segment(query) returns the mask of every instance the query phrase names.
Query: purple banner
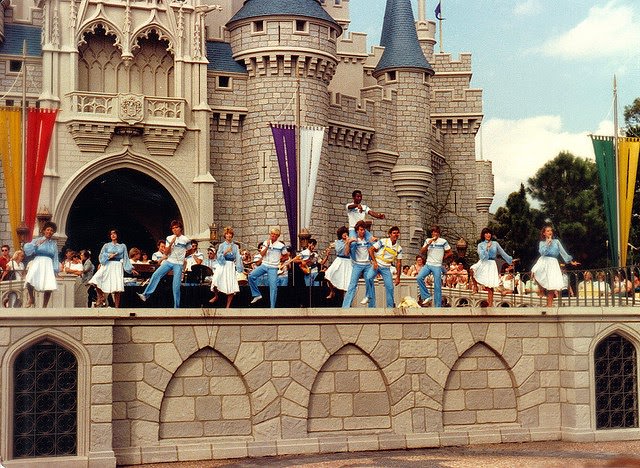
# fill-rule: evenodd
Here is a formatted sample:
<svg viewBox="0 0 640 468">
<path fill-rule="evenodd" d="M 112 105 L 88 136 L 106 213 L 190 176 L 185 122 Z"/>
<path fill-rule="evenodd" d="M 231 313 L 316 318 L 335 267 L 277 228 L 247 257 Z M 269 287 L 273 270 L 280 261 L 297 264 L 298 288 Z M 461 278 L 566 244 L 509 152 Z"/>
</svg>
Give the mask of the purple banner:
<svg viewBox="0 0 640 468">
<path fill-rule="evenodd" d="M 296 149 L 296 129 L 294 125 L 273 125 L 272 123 L 271 127 L 277 155 L 281 178 L 289 231 L 290 241 L 294 249 L 297 247 L 297 219 L 298 215 L 297 184 Z"/>
</svg>

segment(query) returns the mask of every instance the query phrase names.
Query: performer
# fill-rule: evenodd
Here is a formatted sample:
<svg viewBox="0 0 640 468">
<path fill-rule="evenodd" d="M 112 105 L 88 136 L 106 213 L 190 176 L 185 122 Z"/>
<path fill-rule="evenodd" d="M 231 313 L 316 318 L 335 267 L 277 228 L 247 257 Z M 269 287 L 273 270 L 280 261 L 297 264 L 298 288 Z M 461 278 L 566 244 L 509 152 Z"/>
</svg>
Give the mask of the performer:
<svg viewBox="0 0 640 468">
<path fill-rule="evenodd" d="M 238 274 L 243 272 L 243 264 L 238 245 L 233 242 L 234 232 L 231 226 L 226 226 L 223 231 L 224 242 L 219 245 L 217 255 L 217 261 L 220 265 L 216 269 L 212 279 L 211 290 L 215 292 L 214 296 L 209 302 L 214 303 L 217 299 L 219 291 L 227 296 L 226 308 L 230 308 L 234 295 L 240 291 L 237 276 Z"/>
<path fill-rule="evenodd" d="M 487 291 L 488 306 L 493 308 L 493 302 L 494 288 L 498 287 L 500 283 L 500 278 L 495 260 L 498 254 L 511 266 L 513 263 L 513 259 L 502 248 L 497 241 L 493 240 L 493 233 L 490 228 L 486 227 L 482 229 L 480 237 L 481 241 L 477 246 L 479 261 L 470 267 L 473 272 L 473 282 L 479 284 Z"/>
<path fill-rule="evenodd" d="M 167 237 L 163 256 L 160 260 L 160 265 L 151 276 L 150 281 L 143 293 L 138 294 L 139 298 L 144 302 L 154 292 L 160 281 L 169 271 L 173 271 L 172 291 L 173 289 L 174 308 L 179 308 L 180 304 L 180 289 L 182 272 L 185 256 L 191 253 L 191 250 L 187 250 L 190 245 L 190 241 L 188 237 L 183 234 L 183 223 L 173 219 L 170 224 L 171 228 L 173 234 Z"/>
<path fill-rule="evenodd" d="M 51 297 L 52 291 L 57 289 L 56 275 L 58 274 L 60 265 L 57 244 L 52 238 L 57 229 L 56 223 L 49 221 L 44 224 L 42 232 L 43 236 L 35 239 L 24 245 L 24 251 L 27 256 L 36 255 L 30 263 L 25 279 L 25 284 L 28 294 L 28 301 L 25 307 L 34 307 L 35 301 L 35 295 L 33 290 L 43 292 L 43 307 L 46 308 Z"/>
<path fill-rule="evenodd" d="M 346 243 L 349 237 L 349 231 L 347 227 L 342 226 L 336 231 L 337 239 L 334 244 L 336 257 L 325 273 L 325 278 L 329 287 L 330 291 L 326 299 L 332 299 L 335 295 L 335 288 L 344 292 L 347 290 L 351 279 L 352 268 L 352 264 L 349 254 L 345 253 Z"/>
<path fill-rule="evenodd" d="M 434 294 L 434 302 L 433 306 L 438 308 L 441 307 L 442 287 L 442 265 L 444 260 L 452 255 L 451 248 L 447 240 L 440 237 L 441 231 L 440 226 L 434 225 L 431 229 L 431 238 L 427 239 L 420 250 L 421 255 L 427 254 L 425 265 L 421 268 L 416 279 L 418 285 L 420 296 L 422 306 L 428 306 L 431 301 L 431 296 L 424 281 L 431 272 L 433 276 Z"/>
<path fill-rule="evenodd" d="M 365 222 L 361 220 L 356 223 L 355 227 L 357 238 L 350 238 L 346 241 L 345 254 L 350 255 L 352 262 L 352 272 L 350 281 L 345 295 L 343 301 L 342 308 L 350 308 L 356 291 L 359 278 L 364 275 L 365 281 L 365 296 L 361 303 L 362 305 L 369 303 L 369 307 L 373 307 L 376 299 L 371 300 L 373 293 L 373 280 L 367 274 L 371 268 L 369 252 L 369 248 L 372 244 L 366 238 L 366 233 Z"/>
<path fill-rule="evenodd" d="M 378 219 L 385 219 L 385 215 L 383 213 L 379 213 L 372 210 L 366 205 L 362 204 L 362 192 L 359 190 L 354 190 L 352 193 L 353 202 L 346 205 L 349 227 L 349 237 L 354 238 L 356 237 L 356 231 L 355 226 L 358 221 L 364 221 L 366 214 Z M 372 234 L 365 229 L 365 236 L 367 240 L 371 240 Z"/>
<path fill-rule="evenodd" d="M 566 252 L 559 240 L 553 237 L 553 228 L 549 225 L 545 225 L 541 231 L 539 245 L 539 251 L 540 257 L 533 266 L 531 270 L 535 280 L 543 290 L 547 298 L 547 307 L 552 307 L 555 295 L 562 289 L 564 284 L 561 271 L 557 257 L 560 255 L 566 263 L 573 265 L 579 265 L 579 262 L 573 260 L 571 255 Z"/>
<path fill-rule="evenodd" d="M 128 254 L 128 250 L 125 244 L 119 242 L 119 232 L 115 229 L 109 230 L 110 241 L 104 244 L 100 252 L 98 259 L 101 266 L 88 283 L 95 285 L 97 293 L 96 307 L 104 307 L 107 305 L 105 295 L 113 294 L 114 307 L 120 308 L 121 293 L 124 292 L 124 271 L 130 274 L 136 275 L 138 274 L 133 268 Z"/>
<path fill-rule="evenodd" d="M 278 274 L 281 259 L 285 261 L 289 254 L 285 245 L 278 239 L 281 233 L 279 228 L 274 227 L 270 231 L 270 237 L 262 243 L 259 252 L 262 260 L 259 266 L 252 270 L 248 277 L 249 286 L 250 286 L 252 297 L 251 305 L 257 303 L 262 297 L 257 285 L 260 277 L 267 274 L 270 291 L 270 307 L 275 308 L 277 296 Z"/>
<path fill-rule="evenodd" d="M 365 280 L 370 281 L 372 285 L 378 273 L 382 276 L 386 293 L 386 306 L 389 308 L 395 308 L 394 297 L 394 282 L 396 286 L 400 283 L 401 261 L 403 257 L 402 252 L 402 248 L 398 242 L 400 234 L 399 227 L 394 226 L 389 229 L 388 233 L 389 237 L 378 240 L 369 248 L 369 254 L 372 260 L 372 268 L 365 274 Z M 372 286 L 369 307 L 376 307 L 376 297 L 375 290 Z M 396 273 L 395 282 L 392 277 L 391 268 L 395 260 Z"/>
</svg>

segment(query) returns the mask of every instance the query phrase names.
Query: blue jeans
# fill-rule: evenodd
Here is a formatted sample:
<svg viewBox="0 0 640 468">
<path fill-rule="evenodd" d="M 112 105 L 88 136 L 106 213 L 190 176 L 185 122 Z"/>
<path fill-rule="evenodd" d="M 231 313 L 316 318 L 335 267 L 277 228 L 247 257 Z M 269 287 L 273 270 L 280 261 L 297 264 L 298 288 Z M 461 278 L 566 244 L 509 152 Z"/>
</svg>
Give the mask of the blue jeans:
<svg viewBox="0 0 640 468">
<path fill-rule="evenodd" d="M 373 279 L 369 280 L 368 277 L 369 270 L 373 270 L 370 264 L 362 264 L 352 263 L 352 273 L 350 282 L 342 304 L 342 308 L 350 308 L 356 291 L 359 278 L 363 275 L 365 279 L 365 294 L 369 299 L 369 307 L 374 307 L 371 302 L 375 303 L 375 292 L 373 289 Z M 374 274 L 373 278 L 375 278 Z"/>
<path fill-rule="evenodd" d="M 371 268 L 365 275 L 365 280 L 371 282 L 371 294 L 369 302 L 370 307 L 376 307 L 376 300 L 375 287 L 373 286 L 375 278 L 379 272 L 382 277 L 384 284 L 386 296 L 386 308 L 394 308 L 394 285 L 390 267 L 380 267 L 377 269 Z"/>
<path fill-rule="evenodd" d="M 164 261 L 152 275 L 149 283 L 142 294 L 148 298 L 156 289 L 160 281 L 169 271 L 173 270 L 173 278 L 172 285 L 174 304 L 174 308 L 179 308 L 180 302 L 180 289 L 183 264 L 177 264 Z"/>
<path fill-rule="evenodd" d="M 418 286 L 421 300 L 425 300 L 431 297 L 426 285 L 425 280 L 429 273 L 433 273 L 434 283 L 433 281 L 434 289 L 434 298 L 433 307 L 441 307 L 441 299 L 442 293 L 441 289 L 442 273 L 442 268 L 439 264 L 438 266 L 425 264 L 420 270 L 416 279 Z"/>
<path fill-rule="evenodd" d="M 275 308 L 277 296 L 278 276 L 278 267 L 271 267 L 261 264 L 249 273 L 248 280 L 252 296 L 253 297 L 262 296 L 258 288 L 258 282 L 259 278 L 266 274 L 267 275 L 268 283 L 270 290 L 270 307 Z"/>
</svg>

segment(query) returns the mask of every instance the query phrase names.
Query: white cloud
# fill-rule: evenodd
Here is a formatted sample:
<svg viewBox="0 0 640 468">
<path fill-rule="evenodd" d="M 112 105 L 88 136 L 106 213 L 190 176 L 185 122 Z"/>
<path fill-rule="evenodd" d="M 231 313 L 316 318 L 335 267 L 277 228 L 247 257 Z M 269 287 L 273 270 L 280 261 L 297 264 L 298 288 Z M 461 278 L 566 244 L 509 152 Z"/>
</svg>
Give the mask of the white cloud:
<svg viewBox="0 0 640 468">
<path fill-rule="evenodd" d="M 541 50 L 546 55 L 574 60 L 591 59 L 630 54 L 636 52 L 635 44 L 640 43 L 640 30 L 637 25 L 638 21 L 638 15 L 631 4 L 623 4 L 617 0 L 612 0 L 603 6 L 595 6 L 590 9 L 586 18 L 568 31 L 546 41 Z"/>
<path fill-rule="evenodd" d="M 563 131 L 561 116 L 548 115 L 516 120 L 491 119 L 483 123 L 480 136 L 476 139 L 476 154 L 492 162 L 495 184 L 495 194 L 491 209 L 491 213 L 504 204 L 509 194 L 519 189 L 520 183 L 526 183 L 527 179 L 535 174 L 545 163 L 554 158 L 562 151 L 567 151 L 578 157 L 594 158 L 589 132 L 573 133 Z M 613 123 L 601 122 L 596 133 L 604 135 L 612 134 Z"/>
<path fill-rule="evenodd" d="M 539 0 L 526 0 L 518 3 L 514 8 L 514 15 L 519 16 L 528 16 L 533 15 L 542 11 L 542 6 Z"/>
</svg>

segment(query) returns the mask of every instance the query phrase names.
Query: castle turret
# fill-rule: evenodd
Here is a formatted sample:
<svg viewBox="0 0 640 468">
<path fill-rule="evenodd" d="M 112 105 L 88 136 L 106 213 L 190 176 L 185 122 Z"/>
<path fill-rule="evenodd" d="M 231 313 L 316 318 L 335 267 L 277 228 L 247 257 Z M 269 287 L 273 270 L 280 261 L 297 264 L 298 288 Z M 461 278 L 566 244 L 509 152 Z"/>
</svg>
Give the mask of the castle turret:
<svg viewBox="0 0 640 468">
<path fill-rule="evenodd" d="M 393 133 L 393 138 L 386 141 L 376 141 L 376 145 L 392 145 L 398 156 L 394 165 L 390 168 L 391 176 L 398 197 L 407 202 L 408 216 L 412 238 L 417 226 L 423 225 L 424 209 L 419 202 L 423 201 L 433 183 L 429 140 L 430 118 L 429 80 L 434 73 L 421 48 L 418 39 L 410 0 L 387 0 L 381 42 L 385 49 L 373 73 L 378 83 L 389 94 L 395 94 L 395 118 Z"/>
<path fill-rule="evenodd" d="M 244 62 L 247 69 L 247 116 L 244 123 L 243 172 L 245 176 L 243 195 L 245 210 L 243 225 L 252 227 L 252 231 L 241 234 L 250 242 L 262 240 L 271 224 L 287 225 L 277 161 L 269 123 L 293 123 L 296 109 L 296 89 L 300 88 L 300 124 L 326 127 L 328 123 L 329 96 L 327 87 L 334 74 L 337 63 L 336 41 L 343 29 L 323 8 L 318 0 L 301 0 L 282 2 L 267 0 L 246 0 L 243 6 L 227 24 L 234 59 Z M 315 199 L 327 201 L 329 196 L 326 176 L 328 164 L 324 148 Z"/>
</svg>

